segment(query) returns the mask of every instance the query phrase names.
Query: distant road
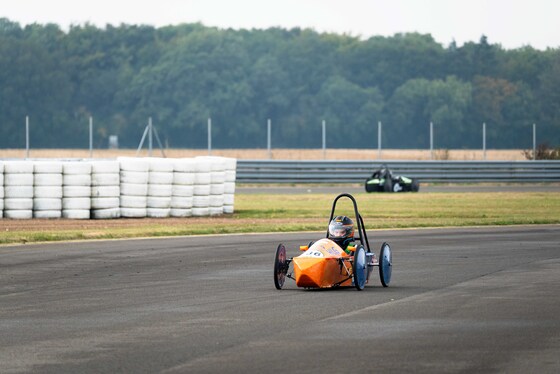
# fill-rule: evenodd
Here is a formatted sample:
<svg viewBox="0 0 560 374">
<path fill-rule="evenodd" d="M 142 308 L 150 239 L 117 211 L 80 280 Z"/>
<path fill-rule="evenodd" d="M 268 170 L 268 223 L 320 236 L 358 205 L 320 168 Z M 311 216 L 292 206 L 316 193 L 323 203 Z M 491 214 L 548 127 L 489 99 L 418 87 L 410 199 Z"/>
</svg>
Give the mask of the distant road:
<svg viewBox="0 0 560 374">
<path fill-rule="evenodd" d="M 470 192 L 560 192 L 560 184 L 554 183 L 544 183 L 542 184 L 514 184 L 494 185 L 476 184 L 432 185 L 421 185 L 420 192 L 453 192 L 457 193 Z M 257 194 L 261 193 L 280 194 L 322 193 L 331 194 L 335 194 L 343 192 L 354 193 L 366 192 L 363 187 L 352 184 L 350 185 L 324 186 L 318 185 L 302 186 L 304 185 L 292 186 L 267 185 L 246 187 L 240 186 L 236 187 L 236 193 L 245 194 Z"/>
<path fill-rule="evenodd" d="M 363 292 L 352 288 L 322 291 L 299 289 L 288 279 L 284 290 L 273 288 L 273 257 L 278 242 L 285 242 L 290 257 L 298 254 L 297 245 L 322 237 L 323 233 L 232 235 L 64 243 L 0 247 L 0 373 L 280 373 L 560 373 L 560 304 L 557 297 L 560 286 L 560 225 L 372 231 L 367 235 L 376 251 L 384 240 L 392 244 L 394 267 L 391 287 L 382 288 L 376 271 Z"/>
</svg>

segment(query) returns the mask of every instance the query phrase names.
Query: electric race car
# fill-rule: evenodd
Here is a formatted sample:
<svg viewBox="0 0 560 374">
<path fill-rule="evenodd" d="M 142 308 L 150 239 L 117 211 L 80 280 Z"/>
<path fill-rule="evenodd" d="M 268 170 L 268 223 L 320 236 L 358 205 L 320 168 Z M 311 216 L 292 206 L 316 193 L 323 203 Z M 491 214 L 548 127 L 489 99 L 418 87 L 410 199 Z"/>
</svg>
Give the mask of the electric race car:
<svg viewBox="0 0 560 374">
<path fill-rule="evenodd" d="M 393 175 L 392 171 L 384 164 L 373 173 L 371 177 L 366 180 L 365 187 L 366 192 L 408 192 L 406 191 L 418 192 L 420 185 L 418 180 L 402 176 Z"/>
<path fill-rule="evenodd" d="M 286 278 L 294 279 L 298 287 L 314 289 L 340 287 L 354 287 L 358 290 L 363 290 L 368 282 L 373 268 L 378 266 L 381 284 L 387 288 L 390 282 L 392 271 L 392 257 L 390 245 L 384 242 L 380 247 L 379 260 L 371 250 L 362 218 L 358 211 L 356 200 L 349 194 L 341 194 L 334 199 L 326 237 L 299 248 L 305 252 L 296 257 L 287 258 L 284 244 L 279 244 L 276 251 L 274 262 L 274 283 L 276 288 L 280 290 L 284 285 Z M 334 218 L 337 201 L 344 197 L 350 199 L 353 204 L 355 217 L 357 225 L 357 237 L 354 233 L 353 222 L 345 216 L 352 225 L 351 232 L 351 244 L 342 243 L 333 236 L 334 230 L 341 229 L 349 231 L 349 225 L 338 217 Z"/>
</svg>

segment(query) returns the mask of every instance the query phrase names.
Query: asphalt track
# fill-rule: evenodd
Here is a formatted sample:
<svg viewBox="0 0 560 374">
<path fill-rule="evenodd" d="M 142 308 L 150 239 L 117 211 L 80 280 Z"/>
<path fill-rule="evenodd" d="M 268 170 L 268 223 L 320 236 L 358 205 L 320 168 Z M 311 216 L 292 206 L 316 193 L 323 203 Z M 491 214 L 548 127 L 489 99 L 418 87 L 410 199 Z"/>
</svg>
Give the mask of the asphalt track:
<svg viewBox="0 0 560 374">
<path fill-rule="evenodd" d="M 384 240 L 392 245 L 394 260 L 393 278 L 390 288 L 382 288 L 376 275 L 363 292 L 352 288 L 322 291 L 298 289 L 291 282 L 280 292 L 274 288 L 272 274 L 274 251 L 279 240 L 291 248 L 323 235 L 319 233 L 191 237 L 0 247 L 0 373 L 264 373 L 279 371 L 296 373 L 401 372 L 430 373 L 560 373 L 560 225 L 539 226 L 373 231 L 368 234 L 376 250 Z M 288 255 L 298 255 L 297 251 L 289 249 Z"/>
</svg>

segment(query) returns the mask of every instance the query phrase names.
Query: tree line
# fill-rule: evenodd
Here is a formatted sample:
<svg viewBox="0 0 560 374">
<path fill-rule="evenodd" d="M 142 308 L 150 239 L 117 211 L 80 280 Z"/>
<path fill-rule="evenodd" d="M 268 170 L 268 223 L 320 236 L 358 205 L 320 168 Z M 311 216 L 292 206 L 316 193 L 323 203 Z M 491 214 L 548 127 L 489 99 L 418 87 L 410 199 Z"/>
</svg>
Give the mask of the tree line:
<svg viewBox="0 0 560 374">
<path fill-rule="evenodd" d="M 30 118 L 32 148 L 86 148 L 89 140 L 88 117 L 94 117 L 94 147 L 106 147 L 109 135 L 118 135 L 120 146 L 136 148 L 150 116 L 165 146 L 175 148 L 204 148 L 207 143 L 206 122 L 212 117 L 213 146 L 217 148 L 265 148 L 267 139 L 267 119 L 272 119 L 272 147 L 321 148 L 321 120 L 327 123 L 327 148 L 377 148 L 377 122 L 383 122 L 383 148 L 425 148 L 429 146 L 429 123 L 434 123 L 435 148 L 482 148 L 482 123 L 486 123 L 487 148 L 530 148 L 532 144 L 532 124 L 537 123 L 537 137 L 553 145 L 560 145 L 560 49 L 537 50 L 530 46 L 508 50 L 482 36 L 479 41 L 442 46 L 428 34 L 410 33 L 364 39 L 346 34 L 320 33 L 313 30 L 276 28 L 245 30 L 220 29 L 196 23 L 156 28 L 144 25 L 109 25 L 99 28 L 89 24 L 72 26 L 65 31 L 55 24 L 21 26 L 3 17 L 0 21 L 0 148 L 20 148 L 25 146 L 25 115 Z"/>
</svg>

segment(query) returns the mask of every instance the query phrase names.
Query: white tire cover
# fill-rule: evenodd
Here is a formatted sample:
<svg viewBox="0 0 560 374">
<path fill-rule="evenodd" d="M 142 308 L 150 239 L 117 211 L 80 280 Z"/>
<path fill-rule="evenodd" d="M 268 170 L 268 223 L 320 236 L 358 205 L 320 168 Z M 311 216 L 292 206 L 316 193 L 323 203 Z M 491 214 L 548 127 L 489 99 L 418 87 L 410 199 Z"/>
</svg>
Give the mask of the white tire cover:
<svg viewBox="0 0 560 374">
<path fill-rule="evenodd" d="M 204 208 L 193 207 L 192 210 L 192 216 L 198 217 L 203 216 L 209 216 L 209 209 L 208 207 Z"/>
<path fill-rule="evenodd" d="M 197 195 L 193 196 L 193 207 L 199 208 L 202 207 L 209 207 L 210 205 L 210 200 L 209 196 L 195 196 Z"/>
<path fill-rule="evenodd" d="M 60 186 L 35 186 L 34 189 L 34 197 L 37 198 L 62 198 L 63 194 L 63 188 L 60 184 Z"/>
<path fill-rule="evenodd" d="M 225 168 L 226 170 L 235 171 L 236 169 L 237 163 L 237 159 L 235 158 L 223 157 L 224 165 L 225 163 Z"/>
<path fill-rule="evenodd" d="M 151 184 L 173 184 L 174 177 L 173 172 L 150 172 L 149 175 L 148 183 Z"/>
<path fill-rule="evenodd" d="M 121 183 L 120 188 L 120 194 L 122 195 L 133 196 L 141 196 L 146 197 L 148 193 L 148 184 L 126 183 Z"/>
<path fill-rule="evenodd" d="M 202 163 L 206 163 L 208 170 L 215 171 L 224 171 L 226 165 L 223 158 L 222 157 L 212 156 L 197 156 L 195 161 Z"/>
<path fill-rule="evenodd" d="M 173 184 L 180 185 L 193 185 L 195 180 L 195 173 L 178 172 L 174 172 Z"/>
<path fill-rule="evenodd" d="M 3 199 L 4 203 L 4 209 L 5 211 L 10 210 L 32 210 L 33 208 L 33 199 L 31 198 L 5 198 Z"/>
<path fill-rule="evenodd" d="M 171 197 L 158 197 L 148 196 L 147 199 L 147 208 L 162 208 L 160 209 L 170 208 L 171 204 Z"/>
<path fill-rule="evenodd" d="M 4 210 L 3 213 L 4 218 L 13 219 L 29 219 L 33 218 L 33 211 L 29 209 L 30 210 Z"/>
<path fill-rule="evenodd" d="M 34 166 L 33 162 L 27 161 L 4 161 L 4 174 L 33 174 Z"/>
<path fill-rule="evenodd" d="M 63 165 L 63 174 L 68 175 L 76 174 L 80 175 L 84 174 L 88 175 L 92 173 L 91 172 L 92 166 L 90 162 L 82 161 L 74 161 L 70 162 L 64 162 Z"/>
<path fill-rule="evenodd" d="M 0 172 L 0 187 L 3 187 L 4 185 L 4 176 L 3 172 Z"/>
<path fill-rule="evenodd" d="M 89 209 L 87 210 L 63 210 L 62 213 L 62 217 L 68 219 L 89 219 L 90 217 L 90 211 Z"/>
<path fill-rule="evenodd" d="M 194 191 L 194 187 L 191 185 L 173 185 L 172 188 L 172 196 L 186 197 L 193 196 Z"/>
<path fill-rule="evenodd" d="M 126 208 L 121 206 L 120 210 L 121 212 L 121 217 L 132 218 L 142 218 L 147 216 L 147 209 L 145 208 Z"/>
<path fill-rule="evenodd" d="M 224 194 L 231 194 L 235 193 L 235 183 L 233 182 L 225 182 L 224 185 Z"/>
<path fill-rule="evenodd" d="M 85 186 L 90 187 L 91 185 L 91 174 L 64 174 L 63 177 L 63 186 Z"/>
<path fill-rule="evenodd" d="M 198 196 L 206 196 L 210 195 L 210 189 L 211 189 L 210 185 L 194 185 L 193 188 L 193 195 Z"/>
<path fill-rule="evenodd" d="M 118 173 L 93 173 L 91 176 L 91 185 L 94 186 L 112 186 L 119 185 L 120 183 L 120 174 Z"/>
<path fill-rule="evenodd" d="M 149 184 L 148 187 L 148 196 L 165 197 L 170 197 L 172 194 L 173 186 L 170 184 Z"/>
<path fill-rule="evenodd" d="M 224 196 L 222 195 L 210 195 L 209 198 L 209 206 L 212 207 L 220 207 L 224 205 Z"/>
<path fill-rule="evenodd" d="M 91 163 L 92 165 L 92 174 L 96 174 L 117 173 L 117 175 L 120 171 L 120 165 L 118 161 L 106 161 L 96 160 Z"/>
<path fill-rule="evenodd" d="M 34 182 L 33 174 L 29 173 L 5 173 L 4 176 L 4 186 L 31 186 L 35 183 Z"/>
<path fill-rule="evenodd" d="M 100 209 L 95 209 L 91 211 L 91 218 L 96 219 L 112 219 L 119 218 L 121 214 L 120 212 L 120 208 L 116 207 L 118 208 Z"/>
<path fill-rule="evenodd" d="M 234 212 L 234 206 L 232 205 L 224 205 L 223 210 L 224 214 L 233 214 Z"/>
<path fill-rule="evenodd" d="M 42 219 L 54 219 L 61 218 L 62 216 L 62 211 L 60 210 L 36 210 L 34 211 L 33 212 L 33 218 Z"/>
<path fill-rule="evenodd" d="M 7 198 L 33 198 L 33 186 L 8 186 L 4 187 L 4 196 Z"/>
<path fill-rule="evenodd" d="M 175 196 L 171 198 L 171 208 L 174 209 L 188 209 L 192 208 L 193 204 L 193 198 L 191 197 L 181 197 Z"/>
<path fill-rule="evenodd" d="M 116 159 L 119 163 L 121 172 L 122 171 L 149 172 L 149 162 L 142 158 L 124 157 L 120 157 Z"/>
<path fill-rule="evenodd" d="M 91 187 L 87 186 L 63 186 L 63 196 L 64 198 L 79 197 L 88 197 L 88 199 L 91 195 Z"/>
<path fill-rule="evenodd" d="M 129 171 L 121 171 L 120 174 L 120 182 L 122 183 L 143 184 L 147 184 L 149 179 L 149 173 L 147 172 Z"/>
<path fill-rule="evenodd" d="M 91 197 L 120 197 L 120 187 L 117 183 L 117 185 L 109 186 L 92 186 L 91 189 Z"/>
<path fill-rule="evenodd" d="M 4 199 L 2 198 L 0 198 L 0 212 L 1 214 L 4 209 Z"/>
<path fill-rule="evenodd" d="M 149 163 L 150 169 L 149 167 L 150 172 L 173 172 L 174 170 L 173 161 L 168 159 L 156 158 L 149 158 Z"/>
<path fill-rule="evenodd" d="M 222 184 L 211 184 L 210 187 L 210 195 L 223 195 L 225 191 L 225 187 L 224 183 L 220 183 Z"/>
<path fill-rule="evenodd" d="M 62 162 L 58 161 L 35 161 L 34 164 L 34 173 L 37 174 L 43 174 L 41 173 L 50 174 L 62 174 L 63 170 L 63 166 Z"/>
<path fill-rule="evenodd" d="M 234 170 L 226 170 L 226 174 L 225 179 L 226 182 L 235 182 L 236 180 L 236 171 Z"/>
<path fill-rule="evenodd" d="M 195 175 L 194 180 L 194 184 L 197 185 L 203 185 L 210 184 L 211 182 L 211 173 L 209 172 L 196 172 Z"/>
<path fill-rule="evenodd" d="M 174 172 L 189 173 L 191 173 L 195 171 L 195 167 L 196 161 L 194 158 L 183 158 L 179 159 L 175 159 L 173 162 Z"/>
<path fill-rule="evenodd" d="M 91 198 L 91 209 L 102 209 L 119 208 L 120 206 L 120 198 L 118 197 L 93 197 L 95 198 Z"/>
<path fill-rule="evenodd" d="M 165 218 L 170 216 L 170 208 L 149 208 L 148 206 L 147 211 L 147 217 L 156 218 Z"/>
<path fill-rule="evenodd" d="M 91 199 L 88 197 L 70 197 L 72 198 L 63 197 L 62 202 L 62 209 L 65 210 L 89 210 L 91 207 Z"/>
<path fill-rule="evenodd" d="M 223 213 L 223 207 L 221 206 L 219 207 L 210 207 L 209 210 L 209 215 L 212 216 L 222 215 Z"/>
<path fill-rule="evenodd" d="M 4 197 L 4 187 L 2 186 L 0 186 L 0 199 L 3 199 Z"/>
<path fill-rule="evenodd" d="M 170 216 L 173 217 L 191 217 L 192 215 L 192 209 L 187 209 L 171 208 L 170 212 Z"/>
<path fill-rule="evenodd" d="M 63 182 L 63 175 L 60 173 L 36 173 L 34 176 L 34 185 L 37 186 L 62 186 Z"/>
<path fill-rule="evenodd" d="M 0 175 L 3 174 L 4 170 L 4 164 L 1 160 L 0 162 Z"/>
<path fill-rule="evenodd" d="M 33 210 L 36 211 L 47 211 L 56 210 L 60 211 L 62 208 L 62 199 L 58 198 L 34 198 L 33 201 Z"/>
<path fill-rule="evenodd" d="M 218 171 L 214 172 L 215 171 L 211 172 L 211 183 L 214 184 L 221 183 L 222 185 L 225 181 L 226 177 L 226 175 L 224 171 Z"/>
<path fill-rule="evenodd" d="M 121 195 L 120 198 L 120 207 L 123 208 L 130 208 L 145 209 L 147 206 L 147 197 L 145 196 L 133 196 Z"/>
<path fill-rule="evenodd" d="M 224 194 L 224 205 L 234 205 L 234 194 Z"/>
<path fill-rule="evenodd" d="M 200 173 L 206 173 L 211 171 L 211 162 L 207 159 L 203 157 L 196 157 L 195 160 L 195 172 Z"/>
</svg>

